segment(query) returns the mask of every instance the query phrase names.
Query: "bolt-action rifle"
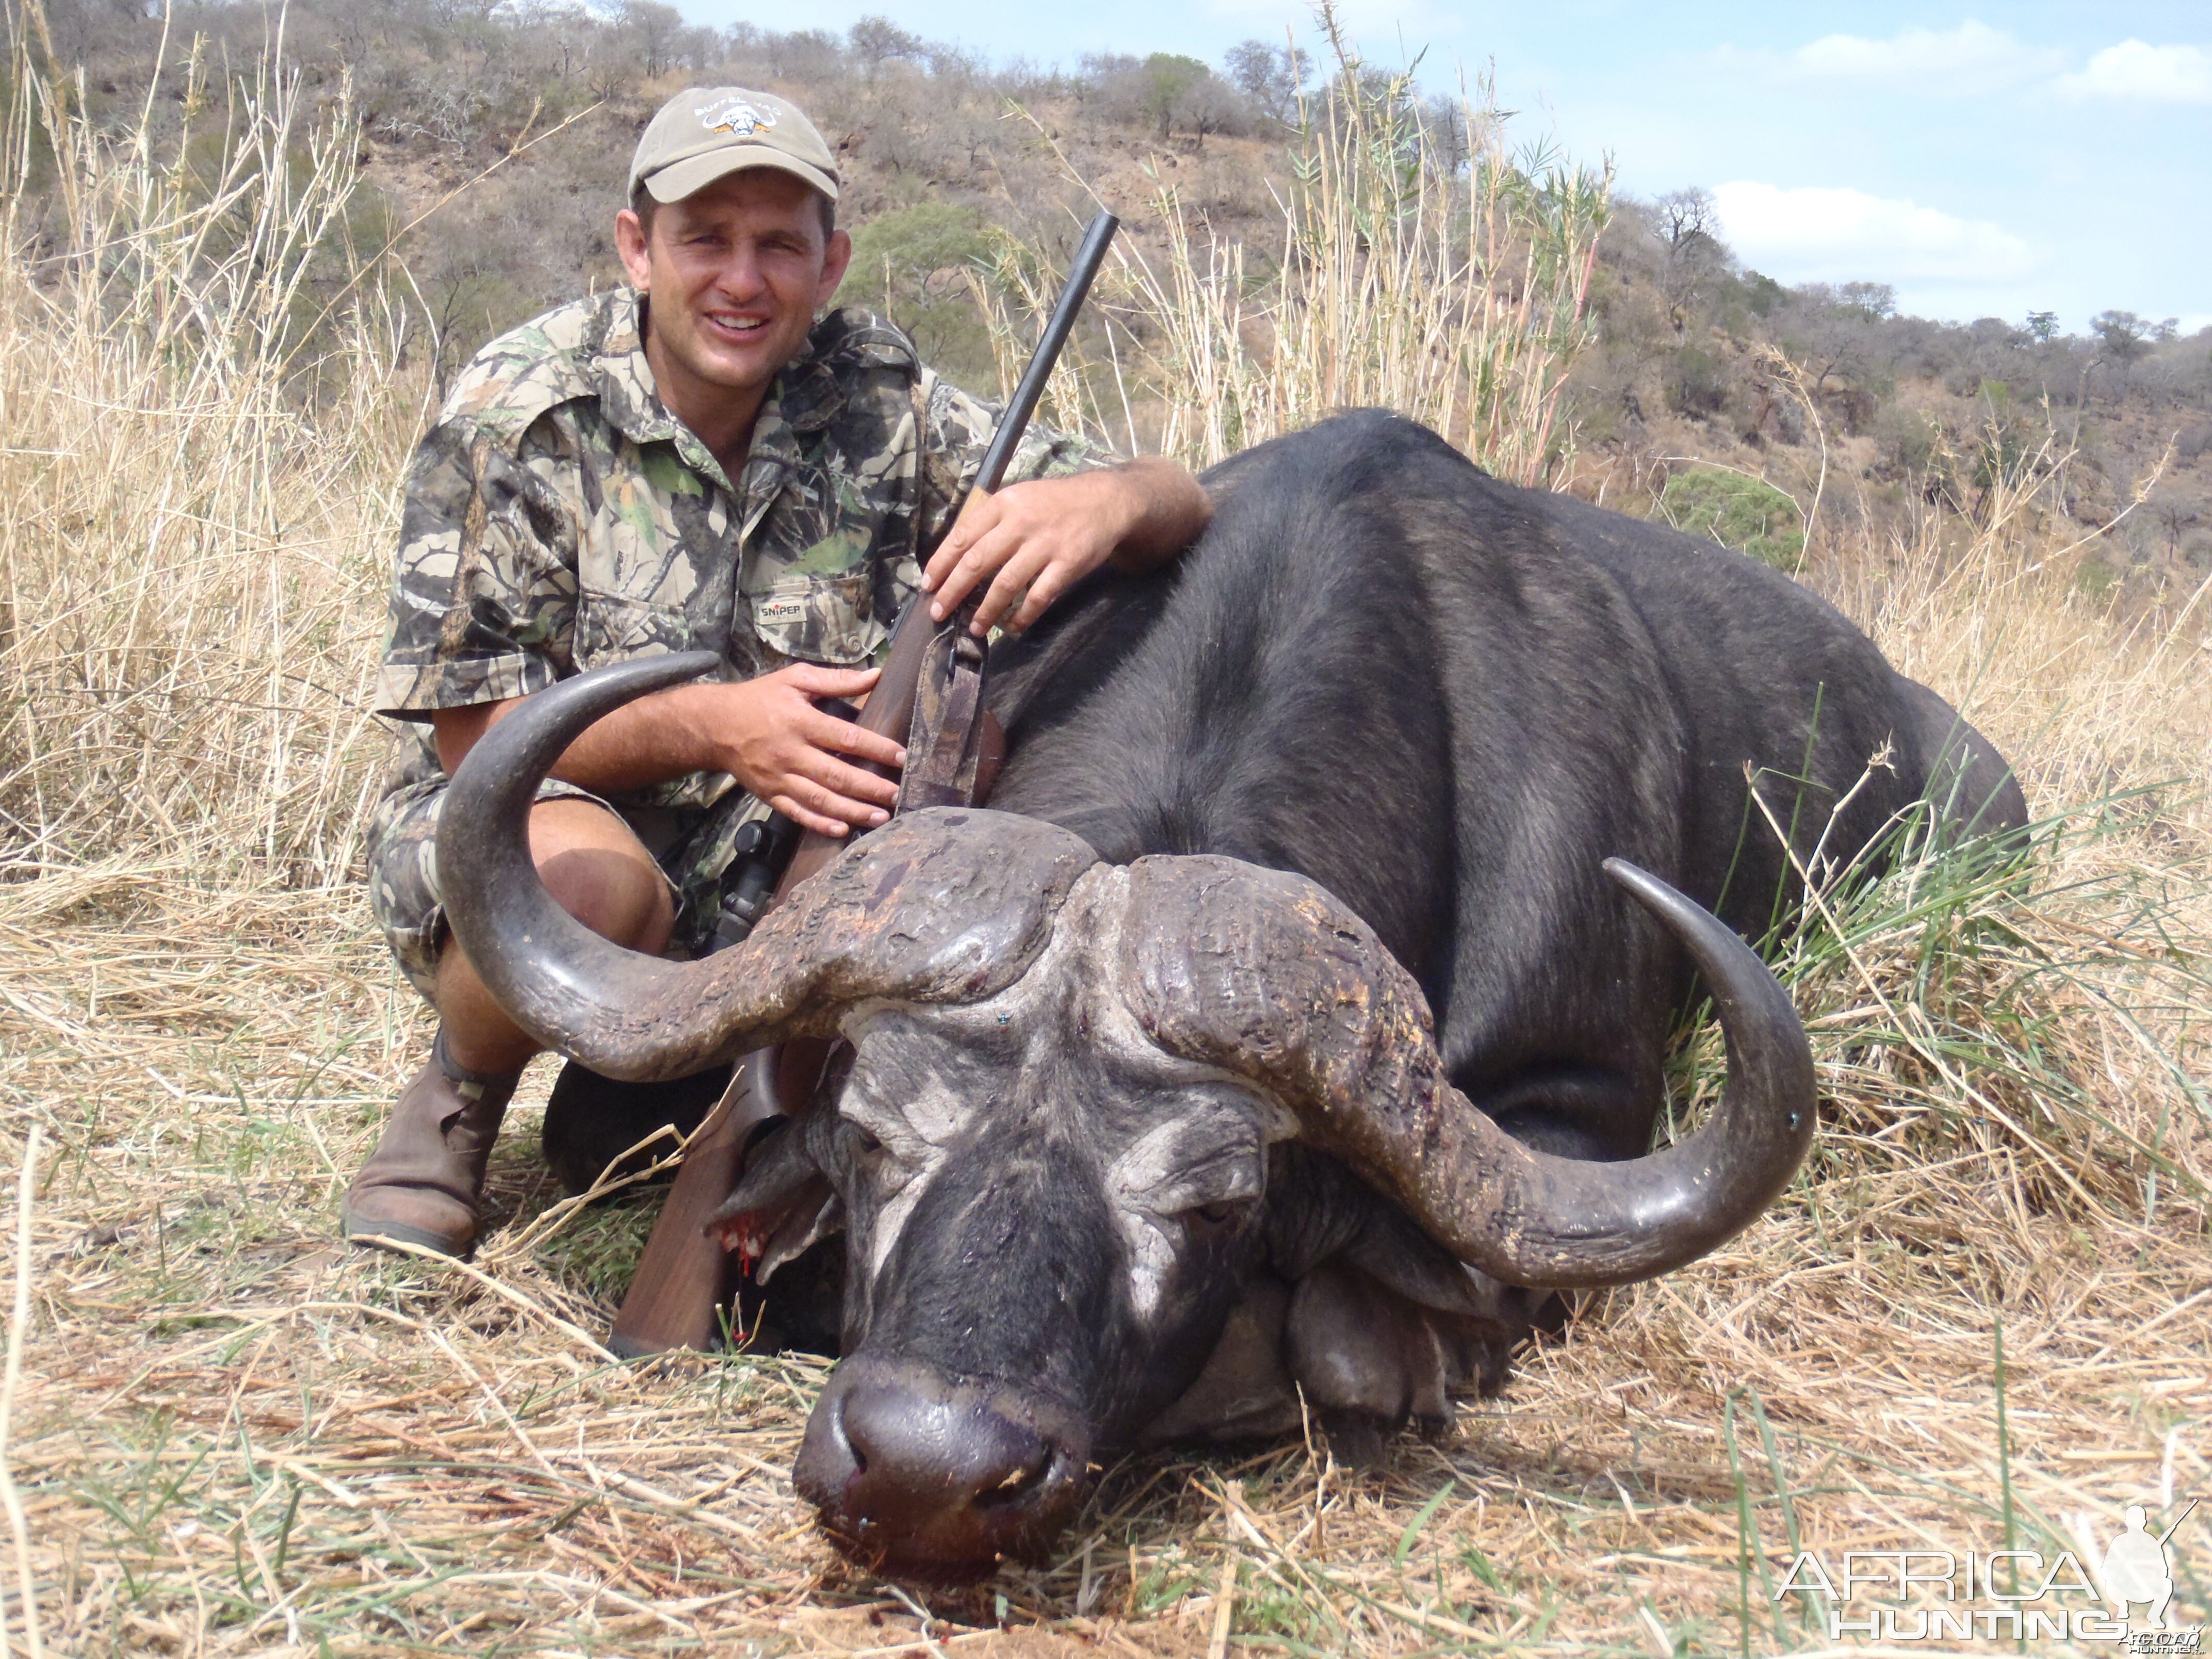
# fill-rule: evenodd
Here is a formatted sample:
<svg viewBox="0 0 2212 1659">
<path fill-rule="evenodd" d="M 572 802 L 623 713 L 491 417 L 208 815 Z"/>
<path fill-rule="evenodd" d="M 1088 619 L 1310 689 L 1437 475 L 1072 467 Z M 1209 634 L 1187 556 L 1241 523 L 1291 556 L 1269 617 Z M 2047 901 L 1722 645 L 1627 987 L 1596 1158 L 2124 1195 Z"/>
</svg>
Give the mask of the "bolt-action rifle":
<svg viewBox="0 0 2212 1659">
<path fill-rule="evenodd" d="M 729 1088 L 692 1137 L 614 1324 L 609 1346 L 625 1358 L 684 1346 L 705 1352 L 722 1336 L 720 1308 L 734 1289 L 737 1260 L 705 1233 L 706 1220 L 734 1188 L 752 1132 L 768 1119 L 803 1110 L 818 1085 L 831 1044 L 795 1042 L 748 1054 L 736 1066 Z M 940 624 L 930 618 L 928 596 L 918 591 L 905 605 L 893 629 L 881 675 L 855 720 L 866 731 L 904 740 L 909 761 L 898 807 L 981 798 L 1004 741 L 980 705 L 981 655 L 969 629 L 975 597 Z M 739 942 L 760 920 L 852 842 L 809 831 L 777 812 L 740 831 L 738 866 L 717 948 Z M 1102 211 L 1090 225 L 1051 317 L 992 438 L 970 492 L 994 493 L 1001 483 L 1118 226 L 1114 215 Z"/>
</svg>

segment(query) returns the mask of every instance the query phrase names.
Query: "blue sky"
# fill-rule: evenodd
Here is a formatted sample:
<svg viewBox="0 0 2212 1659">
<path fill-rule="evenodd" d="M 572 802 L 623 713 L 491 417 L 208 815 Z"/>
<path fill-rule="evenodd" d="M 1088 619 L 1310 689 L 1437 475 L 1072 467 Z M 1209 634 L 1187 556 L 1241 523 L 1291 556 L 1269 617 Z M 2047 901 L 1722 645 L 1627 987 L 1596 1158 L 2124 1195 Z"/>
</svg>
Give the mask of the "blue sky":
<svg viewBox="0 0 2212 1659">
<path fill-rule="evenodd" d="M 1628 3 L 1628 0 L 1343 0 L 1342 11 L 1370 59 L 1395 64 L 1425 48 L 1421 76 L 1437 91 L 1494 63 L 1499 94 L 1524 137 L 1549 135 L 1577 158 L 1614 157 L 1621 187 L 1645 197 L 1692 184 L 1716 191 L 1731 242 L 1746 262 L 1785 281 L 1887 280 L 1909 312 L 1959 319 L 2053 309 L 2075 331 L 2107 307 L 2212 325 L 2212 6 L 2204 0 L 1976 5 L 1948 12 L 1900 4 Z M 1071 66 L 1085 52 L 1180 52 L 1215 62 L 1238 40 L 1316 36 L 1309 9 L 1281 0 L 1121 0 L 1115 5 L 1039 5 L 1033 0 L 811 0 L 803 26 L 838 29 L 876 12 L 927 38 Z M 746 0 L 680 0 L 695 21 L 799 27 L 799 9 Z"/>
</svg>

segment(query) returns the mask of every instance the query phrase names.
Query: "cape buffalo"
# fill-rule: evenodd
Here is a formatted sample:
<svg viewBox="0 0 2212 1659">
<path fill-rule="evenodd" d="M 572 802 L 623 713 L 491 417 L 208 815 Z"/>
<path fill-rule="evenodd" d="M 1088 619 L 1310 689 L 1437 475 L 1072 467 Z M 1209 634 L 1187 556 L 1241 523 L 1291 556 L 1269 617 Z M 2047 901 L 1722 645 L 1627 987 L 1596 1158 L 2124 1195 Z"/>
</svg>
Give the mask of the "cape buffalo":
<svg viewBox="0 0 2212 1659">
<path fill-rule="evenodd" d="M 1849 854 L 1924 797 L 1957 828 L 2019 828 L 2025 805 L 1995 750 L 1820 599 L 1755 562 L 1648 523 L 1491 479 L 1434 434 L 1396 417 L 1358 412 L 1255 448 L 1206 476 L 1218 510 L 1199 546 L 1156 577 L 1100 580 L 993 657 L 992 696 L 1012 745 L 989 811 L 916 812 L 862 840 L 735 950 L 686 964 L 620 951 L 568 919 L 535 879 L 522 828 L 536 779 L 590 720 L 712 665 L 698 655 L 627 664 L 543 691 L 483 740 L 457 780 L 438 848 L 455 931 L 489 985 L 532 1034 L 611 1076 L 676 1077 L 786 1036 L 841 1036 L 848 1045 L 812 1109 L 758 1153 L 720 1222 L 774 1267 L 842 1231 L 842 1359 L 813 1411 L 793 1478 L 841 1540 L 893 1569 L 960 1574 L 1050 1542 L 1104 1451 L 1163 1438 L 1273 1433 L 1297 1424 L 1300 1396 L 1340 1435 L 1447 1421 L 1453 1395 L 1497 1382 L 1548 1289 L 1627 1283 L 1692 1261 L 1747 1224 L 1789 1180 L 1813 1131 L 1811 1056 L 1789 1000 L 1748 948 L 1794 890 L 1782 848 L 1746 802 L 1752 767 L 1802 844 Z M 1729 1050 L 1725 1097 L 1699 1133 L 1653 1153 L 1664 1051 L 1696 972 L 1714 996 Z"/>
</svg>

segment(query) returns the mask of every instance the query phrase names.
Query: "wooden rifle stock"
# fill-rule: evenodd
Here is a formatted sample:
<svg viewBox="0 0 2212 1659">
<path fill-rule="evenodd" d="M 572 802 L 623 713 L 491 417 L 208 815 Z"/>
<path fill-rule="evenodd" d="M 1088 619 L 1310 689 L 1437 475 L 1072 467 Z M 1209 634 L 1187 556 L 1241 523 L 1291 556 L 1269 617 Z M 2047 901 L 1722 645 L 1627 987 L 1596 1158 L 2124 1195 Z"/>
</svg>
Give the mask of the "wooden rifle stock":
<svg viewBox="0 0 2212 1659">
<path fill-rule="evenodd" d="M 683 1159 L 615 1322 L 608 1347 L 625 1359 L 684 1346 L 706 1352 L 722 1337 L 720 1308 L 735 1287 L 740 1264 L 705 1233 L 706 1222 L 735 1187 L 752 1131 L 775 1115 L 796 1116 L 811 1101 L 834 1044 L 808 1040 L 754 1052 L 739 1061 L 724 1096 L 686 1144 Z M 994 434 L 971 489 L 989 495 L 999 488 L 1118 226 L 1114 215 L 1101 211 L 1087 229 L 1052 316 Z M 940 624 L 929 617 L 929 596 L 918 591 L 905 605 L 893 629 L 881 674 L 856 723 L 864 730 L 907 743 L 923 673 L 949 665 L 956 636 L 969 623 L 974 599 Z M 768 906 L 771 911 L 799 884 L 834 860 L 853 840 L 808 831 L 799 841 Z M 1004 736 L 988 711 L 982 713 L 976 799 L 984 798 L 1004 751 Z M 853 763 L 890 777 L 890 769 L 856 760 Z"/>
</svg>

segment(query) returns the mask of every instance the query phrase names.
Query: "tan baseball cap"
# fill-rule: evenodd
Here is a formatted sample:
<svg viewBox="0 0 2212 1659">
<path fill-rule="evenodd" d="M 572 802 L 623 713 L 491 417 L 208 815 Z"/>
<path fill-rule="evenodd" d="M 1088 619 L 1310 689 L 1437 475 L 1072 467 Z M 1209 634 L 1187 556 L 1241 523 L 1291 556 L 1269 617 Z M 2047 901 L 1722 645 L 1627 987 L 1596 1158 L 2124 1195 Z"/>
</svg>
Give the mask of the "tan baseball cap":
<svg viewBox="0 0 2212 1659">
<path fill-rule="evenodd" d="M 753 167 L 772 167 L 794 175 L 835 201 L 840 191 L 836 161 L 816 128 L 795 106 L 776 96 L 738 88 L 690 88 L 668 101 L 654 116 L 639 141 L 629 172 L 629 191 L 643 183 L 654 200 L 665 204 L 685 198 L 730 173 Z"/>
</svg>

